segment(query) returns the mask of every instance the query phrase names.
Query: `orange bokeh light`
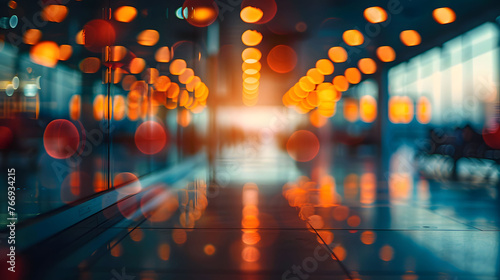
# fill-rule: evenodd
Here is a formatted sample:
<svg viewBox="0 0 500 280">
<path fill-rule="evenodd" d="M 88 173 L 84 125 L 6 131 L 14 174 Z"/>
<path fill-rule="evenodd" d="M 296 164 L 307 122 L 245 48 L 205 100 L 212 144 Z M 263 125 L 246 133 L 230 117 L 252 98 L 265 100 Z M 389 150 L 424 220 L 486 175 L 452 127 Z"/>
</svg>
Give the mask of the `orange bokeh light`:
<svg viewBox="0 0 500 280">
<path fill-rule="evenodd" d="M 332 82 L 336 90 L 339 91 L 343 92 L 348 90 L 349 88 L 349 81 L 343 75 L 339 75 L 334 77 L 333 82 Z"/>
<path fill-rule="evenodd" d="M 344 48 L 340 47 L 336 46 L 338 47 L 333 47 L 329 49 L 328 54 L 329 58 L 334 62 L 337 63 L 341 63 L 346 61 L 348 56 L 347 53 Z"/>
<path fill-rule="evenodd" d="M 396 54 L 393 48 L 389 46 L 381 46 L 377 48 L 376 53 L 379 59 L 383 62 L 391 62 L 395 60 L 396 56 Z"/>
<path fill-rule="evenodd" d="M 161 62 L 165 63 L 169 62 L 171 58 L 171 54 L 169 48 L 166 46 L 165 46 L 158 49 L 155 54 L 155 59 L 157 62 Z"/>
<path fill-rule="evenodd" d="M 57 23 L 61 22 L 66 18 L 68 11 L 67 7 L 63 5 L 48 5 L 43 8 L 41 16 L 43 20 L 53 22 L 57 22 Z"/>
<path fill-rule="evenodd" d="M 372 74 L 376 72 L 377 68 L 377 66 L 374 60 L 370 58 L 363 58 L 358 61 L 358 67 L 363 74 Z"/>
<path fill-rule="evenodd" d="M 185 61 L 181 59 L 175 59 L 170 63 L 169 70 L 171 74 L 176 75 L 181 75 L 186 69 L 187 65 L 186 61 Z"/>
<path fill-rule="evenodd" d="M 400 33 L 400 40 L 407 46 L 415 46 L 420 44 L 421 42 L 421 37 L 419 33 L 417 31 L 413 30 L 405 30 Z"/>
<path fill-rule="evenodd" d="M 73 51 L 72 47 L 69 45 L 61 45 L 59 48 L 59 60 L 64 61 L 68 60 L 71 56 Z"/>
<path fill-rule="evenodd" d="M 366 9 L 365 8 L 364 15 L 365 18 L 368 22 L 373 23 L 378 23 L 383 22 L 387 20 L 387 15 L 386 11 L 382 8 L 377 6 L 373 7 L 370 7 Z"/>
<path fill-rule="evenodd" d="M 160 35 L 158 31 L 150 29 L 149 29 L 141 32 L 137 37 L 137 41 L 140 45 L 147 46 L 153 46 L 158 42 Z"/>
<path fill-rule="evenodd" d="M 244 62 L 252 64 L 257 62 L 261 60 L 262 54 L 259 49 L 253 48 L 246 48 L 242 53 L 242 59 Z"/>
<path fill-rule="evenodd" d="M 23 41 L 25 44 L 34 45 L 37 43 L 38 43 L 42 36 L 42 32 L 38 29 L 27 29 L 23 36 Z"/>
<path fill-rule="evenodd" d="M 248 46 L 254 46 L 258 45 L 262 41 L 263 37 L 261 33 L 257 31 L 253 30 L 246 30 L 242 35 L 242 37 L 241 38 L 243 43 Z"/>
<path fill-rule="evenodd" d="M 249 23 L 255 23 L 259 21 L 263 16 L 263 12 L 259 8 L 248 6 L 242 9 L 240 13 L 240 17 L 244 22 Z"/>
<path fill-rule="evenodd" d="M 352 122 L 354 122 L 358 120 L 359 114 L 358 110 L 359 112 L 358 104 L 356 100 L 351 98 L 345 98 L 343 104 L 343 111 L 344 117 L 347 121 Z"/>
<path fill-rule="evenodd" d="M 133 7 L 129 6 L 121 6 L 115 10 L 114 15 L 115 20 L 119 21 L 120 22 L 130 22 L 135 19 L 135 18 L 137 15 L 137 9 Z"/>
<path fill-rule="evenodd" d="M 351 67 L 353 68 L 350 68 L 346 69 L 344 74 L 347 80 L 350 84 L 358 84 L 361 80 L 361 74 L 357 68 Z"/>
<path fill-rule="evenodd" d="M 332 62 L 330 60 L 326 59 L 321 59 L 316 62 L 316 67 L 321 74 L 326 75 L 330 75 L 332 74 L 334 70 L 334 66 Z"/>
<path fill-rule="evenodd" d="M 428 98 L 424 96 L 423 96 L 421 97 L 420 97 L 417 103 L 416 116 L 418 122 L 424 124 L 428 124 L 431 120 L 432 113 L 431 112 L 431 104 Z"/>
<path fill-rule="evenodd" d="M 367 95 L 360 97 L 360 117 L 363 122 L 368 123 L 374 122 L 377 116 L 377 103 L 376 99 L 372 96 Z"/>
<path fill-rule="evenodd" d="M 364 40 L 364 38 L 361 32 L 357 30 L 348 30 L 344 32 L 342 37 L 345 43 L 350 46 L 357 46 L 363 44 Z"/>
<path fill-rule="evenodd" d="M 446 7 L 441 7 L 443 8 L 438 8 L 433 11 L 433 16 L 434 20 L 440 24 L 448 24 L 454 22 L 456 19 L 456 15 L 454 11 L 450 8 Z"/>
<path fill-rule="evenodd" d="M 188 23 L 196 27 L 204 27 L 208 26 L 214 22 L 217 18 L 219 13 L 219 9 L 217 3 L 213 0 L 186 0 L 183 5 L 182 9 L 184 17 Z"/>
<path fill-rule="evenodd" d="M 59 46 L 55 42 L 49 41 L 44 41 L 38 43 L 31 48 L 30 53 L 30 59 L 35 63 L 48 67 L 52 67 L 52 68 L 56 66 L 59 59 L 60 53 Z"/>
</svg>

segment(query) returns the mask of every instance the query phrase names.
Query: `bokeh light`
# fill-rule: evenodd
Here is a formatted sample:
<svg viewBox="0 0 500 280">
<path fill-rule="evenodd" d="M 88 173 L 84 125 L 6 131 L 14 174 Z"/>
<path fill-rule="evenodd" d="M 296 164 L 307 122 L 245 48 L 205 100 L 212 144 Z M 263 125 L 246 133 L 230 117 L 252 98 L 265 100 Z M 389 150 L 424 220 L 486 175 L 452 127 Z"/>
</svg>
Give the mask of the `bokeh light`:
<svg viewBox="0 0 500 280">
<path fill-rule="evenodd" d="M 321 74 L 326 75 L 330 75 L 332 74 L 334 70 L 334 66 L 332 62 L 330 60 L 326 59 L 321 59 L 316 62 L 316 67 Z"/>
<path fill-rule="evenodd" d="M 56 22 L 58 23 L 63 21 L 66 17 L 68 13 L 68 10 L 66 6 L 62 5 L 48 5 L 43 8 L 41 16 L 43 20 L 52 22 Z"/>
<path fill-rule="evenodd" d="M 319 151 L 320 145 L 318 138 L 315 134 L 307 130 L 298 130 L 291 135 L 288 140 L 286 145 L 287 151 L 291 158 L 299 162 L 306 162 L 310 161 L 315 158 Z"/>
<path fill-rule="evenodd" d="M 89 51 L 96 52 L 101 52 L 103 47 L 114 45 L 116 39 L 116 35 L 114 27 L 108 21 L 99 19 L 89 21 L 84 27 L 83 30 L 83 42 L 85 46 Z"/>
<path fill-rule="evenodd" d="M 261 33 L 255 30 L 246 30 L 242 35 L 242 37 L 241 38 L 243 43 L 247 46 L 254 46 L 258 45 L 262 41 L 263 37 Z"/>
<path fill-rule="evenodd" d="M 37 43 L 38 43 L 42 36 L 42 32 L 38 29 L 29 29 L 27 30 L 26 30 L 23 36 L 23 41 L 25 44 L 34 45 Z"/>
<path fill-rule="evenodd" d="M 137 14 L 137 9 L 131 6 L 121 6 L 115 10 L 114 15 L 115 20 L 121 22 L 130 22 L 136 18 Z"/>
<path fill-rule="evenodd" d="M 341 63 L 346 61 L 348 57 L 347 53 L 344 48 L 337 46 L 338 47 L 333 47 L 329 49 L 328 54 L 329 58 L 334 62 L 337 63 Z"/>
<path fill-rule="evenodd" d="M 161 151 L 166 145 L 168 140 L 166 132 L 162 125 L 155 121 L 146 121 L 141 124 L 137 129 L 135 133 L 135 143 L 137 147 L 142 153 L 150 155 L 155 154 Z"/>
<path fill-rule="evenodd" d="M 358 84 L 361 80 L 361 74 L 357 68 L 353 67 L 349 68 L 347 68 L 344 73 L 345 76 L 347 80 L 350 84 Z"/>
<path fill-rule="evenodd" d="M 217 18 L 219 13 L 219 9 L 217 3 L 213 0 L 186 0 L 183 5 L 184 17 L 188 23 L 196 27 L 204 27 L 208 26 L 214 22 Z"/>
<path fill-rule="evenodd" d="M 240 15 L 243 21 L 250 23 L 264 24 L 272 20 L 277 12 L 277 6 L 275 0 L 243 0 L 241 6 L 242 11 Z M 262 17 L 261 15 L 259 20 L 259 16 L 259 9 L 262 13 Z M 251 7 L 251 9 L 247 8 Z"/>
<path fill-rule="evenodd" d="M 360 98 L 360 118 L 363 122 L 368 123 L 374 122 L 377 116 L 377 102 L 375 98 L 373 96 L 365 95 Z"/>
<path fill-rule="evenodd" d="M 363 14 L 366 20 L 371 23 L 378 23 L 383 22 L 387 20 L 387 15 L 386 11 L 382 8 L 377 6 L 373 7 L 370 7 L 366 9 L 365 9 Z"/>
<path fill-rule="evenodd" d="M 294 69 L 297 63 L 297 55 L 295 51 L 291 47 L 284 45 L 277 45 L 271 49 L 271 50 L 268 54 L 267 58 L 267 62 L 270 68 L 274 71 L 278 73 L 288 73 Z"/>
<path fill-rule="evenodd" d="M 364 74 L 372 74 L 376 72 L 377 68 L 377 66 L 374 60 L 370 58 L 363 58 L 358 61 L 358 67 L 360 71 Z"/>
<path fill-rule="evenodd" d="M 187 62 L 181 59 L 175 59 L 170 63 L 169 70 L 171 74 L 176 75 L 181 75 L 185 70 L 187 66 Z"/>
<path fill-rule="evenodd" d="M 52 68 L 56 66 L 60 56 L 59 51 L 59 46 L 55 42 L 49 41 L 44 41 L 38 43 L 31 48 L 30 53 L 30 58 L 33 62 L 43 66 L 50 67 Z"/>
<path fill-rule="evenodd" d="M 137 37 L 137 40 L 138 44 L 145 46 L 154 46 L 158 41 L 160 37 L 160 35 L 158 31 L 150 29 L 142 31 Z"/>
<path fill-rule="evenodd" d="M 440 24 L 448 24 L 454 22 L 456 18 L 456 15 L 454 11 L 450 8 L 446 7 L 441 7 L 443 8 L 438 8 L 433 11 L 433 16 L 434 20 Z"/>
<path fill-rule="evenodd" d="M 58 159 L 64 159 L 68 158 L 74 154 L 78 149 L 80 141 L 79 133 L 75 125 L 69 121 L 64 119 L 58 119 L 50 122 L 45 129 L 43 136 L 44 147 L 47 153 L 52 157 Z"/>
<path fill-rule="evenodd" d="M 419 33 L 417 31 L 413 30 L 405 30 L 400 33 L 400 40 L 407 46 L 415 46 L 420 44 L 421 42 L 421 37 Z"/>
<path fill-rule="evenodd" d="M 391 62 L 395 60 L 396 56 L 396 54 L 393 48 L 389 46 L 381 46 L 377 48 L 376 53 L 378 58 L 383 62 Z"/>
<path fill-rule="evenodd" d="M 348 30 L 344 32 L 342 37 L 345 43 L 350 46 L 357 46 L 363 44 L 364 40 L 364 38 L 361 32 L 357 30 Z"/>
</svg>

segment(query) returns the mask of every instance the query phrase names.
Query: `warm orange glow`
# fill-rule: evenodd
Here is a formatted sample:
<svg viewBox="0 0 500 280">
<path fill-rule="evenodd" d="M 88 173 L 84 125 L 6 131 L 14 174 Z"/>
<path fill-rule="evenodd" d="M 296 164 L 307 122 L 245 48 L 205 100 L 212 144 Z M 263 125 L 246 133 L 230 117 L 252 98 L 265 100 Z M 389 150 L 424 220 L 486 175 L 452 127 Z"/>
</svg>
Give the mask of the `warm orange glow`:
<svg viewBox="0 0 500 280">
<path fill-rule="evenodd" d="M 341 206 L 343 205 L 339 206 L 338 206 L 333 209 L 333 218 L 338 221 L 343 221 L 347 219 L 349 214 L 349 208 L 346 206 Z"/>
<path fill-rule="evenodd" d="M 338 245 L 333 248 L 333 252 L 334 252 L 338 259 L 338 261 L 343 261 L 346 257 L 347 253 L 345 248 L 343 246 L 339 245 Z M 333 255 L 332 258 L 334 258 Z"/>
<path fill-rule="evenodd" d="M 85 42 L 84 41 L 83 30 L 80 30 L 75 37 L 75 39 L 76 43 L 80 45 L 84 45 Z"/>
<path fill-rule="evenodd" d="M 99 58 L 93 57 L 89 57 L 82 60 L 79 65 L 80 69 L 83 73 L 95 73 L 100 69 L 101 63 Z"/>
<path fill-rule="evenodd" d="M 347 91 L 349 87 L 349 83 L 347 79 L 343 75 L 339 75 L 334 77 L 333 82 L 332 82 L 336 90 L 339 91 L 344 92 L 342 91 Z"/>
<path fill-rule="evenodd" d="M 320 73 L 319 69 L 313 68 L 309 70 L 308 69 L 306 76 L 315 84 L 319 84 L 323 82 L 324 80 L 324 75 Z"/>
<path fill-rule="evenodd" d="M 144 69 L 146 65 L 146 61 L 144 59 L 136 57 L 132 59 L 129 66 L 130 70 L 130 73 L 134 74 L 138 74 L 141 73 Z"/>
<path fill-rule="evenodd" d="M 186 85 L 186 89 L 189 91 L 193 91 L 199 87 L 202 83 L 200 78 L 198 76 L 194 76 L 192 80 L 187 84 Z"/>
<path fill-rule="evenodd" d="M 260 252 L 257 248 L 250 246 L 243 248 L 241 255 L 242 255 L 242 259 L 247 262 L 255 262 L 259 260 L 260 258 Z"/>
<path fill-rule="evenodd" d="M 61 45 L 59 48 L 59 60 L 64 61 L 68 60 L 71 57 L 72 53 L 72 47 L 69 45 Z"/>
<path fill-rule="evenodd" d="M 310 131 L 304 130 L 298 130 L 291 135 L 288 140 L 286 145 L 287 151 L 291 158 L 299 162 L 306 162 L 310 161 L 315 158 L 319 151 L 320 145 L 319 141 L 316 135 Z"/>
<path fill-rule="evenodd" d="M 329 49 L 328 53 L 329 59 L 336 63 L 341 63 L 346 61 L 348 57 L 347 53 L 344 48 L 340 47 L 333 47 Z"/>
<path fill-rule="evenodd" d="M 400 40 L 407 46 L 415 46 L 420 44 L 421 42 L 421 37 L 419 33 L 417 31 L 413 30 L 405 30 L 400 33 Z"/>
<path fill-rule="evenodd" d="M 379 254 L 380 259 L 387 262 L 392 260 L 393 258 L 394 252 L 393 248 L 389 245 L 385 245 L 380 249 Z"/>
<path fill-rule="evenodd" d="M 170 86 L 167 91 L 167 97 L 173 99 L 178 97 L 180 93 L 180 88 L 178 84 L 173 82 L 172 82 Z"/>
<path fill-rule="evenodd" d="M 121 95 L 115 95 L 113 101 L 113 118 L 117 121 L 124 119 L 126 112 L 126 103 L 125 98 Z"/>
<path fill-rule="evenodd" d="M 9 0 L 8 6 L 12 9 L 16 9 L 17 7 L 17 2 L 13 0 L 11 0 L 10 2 Z"/>
<path fill-rule="evenodd" d="M 356 215 L 352 215 L 354 216 L 350 216 L 347 220 L 348 225 L 351 227 L 358 227 L 360 225 L 361 221 L 360 217 Z"/>
<path fill-rule="evenodd" d="M 303 92 L 307 93 L 315 89 L 315 85 L 307 76 L 303 76 L 299 81 L 299 86 L 303 91 Z M 298 96 L 302 97 L 306 97 L 300 95 L 296 92 Z"/>
<path fill-rule="evenodd" d="M 160 36 L 158 31 L 149 29 L 150 30 L 145 30 L 140 33 L 137 37 L 137 41 L 140 45 L 147 46 L 151 46 L 155 45 L 158 41 Z"/>
<path fill-rule="evenodd" d="M 368 123 L 374 122 L 377 116 L 377 102 L 375 98 L 371 96 L 367 95 L 360 97 L 360 117 L 363 122 Z"/>
<path fill-rule="evenodd" d="M 242 53 L 242 58 L 244 62 L 249 63 L 255 63 L 261 60 L 262 54 L 259 49 L 253 48 L 246 48 Z"/>
<path fill-rule="evenodd" d="M 391 62 L 395 60 L 396 56 L 396 54 L 393 48 L 389 46 L 382 46 L 378 48 L 377 49 L 376 53 L 379 59 L 383 62 Z"/>
<path fill-rule="evenodd" d="M 353 67 L 354 68 L 350 68 L 346 69 L 344 74 L 347 80 L 350 84 L 358 84 L 361 80 L 361 74 L 358 69 Z"/>
<path fill-rule="evenodd" d="M 293 70 L 297 63 L 297 55 L 295 51 L 290 47 L 286 45 L 278 45 L 273 47 L 269 53 L 267 57 L 267 62 L 270 68 L 274 71 L 278 73 L 287 73 Z"/>
<path fill-rule="evenodd" d="M 244 62 L 242 65 L 242 69 L 244 73 L 250 74 L 254 74 L 258 73 L 261 69 L 261 63 L 259 62 L 254 63 L 250 63 Z"/>
<path fill-rule="evenodd" d="M 394 96 L 389 99 L 389 120 L 393 123 L 410 123 L 413 118 L 414 114 L 414 110 L 413 101 L 409 97 L 403 96 Z"/>
<path fill-rule="evenodd" d="M 188 84 L 194 77 L 194 71 L 190 68 L 186 68 L 185 71 L 184 70 L 182 74 L 180 74 L 178 78 L 180 83 L 184 84 Z"/>
<path fill-rule="evenodd" d="M 357 46 L 363 44 L 364 40 L 364 38 L 361 32 L 357 30 L 348 30 L 343 33 L 343 39 L 346 44 L 350 46 Z"/>
<path fill-rule="evenodd" d="M 260 9 L 255 7 L 249 6 L 247 6 L 242 9 L 240 13 L 240 17 L 244 22 L 249 23 L 254 23 L 260 20 L 263 16 L 263 11 Z"/>
<path fill-rule="evenodd" d="M 448 24 L 454 22 L 456 18 L 456 16 L 455 12 L 451 9 L 447 7 L 442 7 L 444 8 L 438 8 L 433 11 L 433 16 L 434 20 L 440 24 Z"/>
<path fill-rule="evenodd" d="M 313 110 L 315 111 L 312 111 L 309 117 L 310 121 L 311 124 L 316 127 L 323 127 L 328 121 L 328 119 L 320 114 L 318 110 Z"/>
<path fill-rule="evenodd" d="M 23 42 L 26 44 L 33 45 L 37 43 L 38 43 L 42 36 L 42 32 L 38 29 L 27 29 L 23 36 Z"/>
<path fill-rule="evenodd" d="M 163 92 L 167 91 L 171 84 L 171 81 L 169 77 L 167 76 L 161 76 L 156 79 L 154 86 L 157 91 L 161 91 Z"/>
<path fill-rule="evenodd" d="M 370 58 L 363 58 L 358 61 L 358 67 L 363 74 L 372 74 L 376 72 L 377 68 L 377 66 L 374 60 Z"/>
<path fill-rule="evenodd" d="M 431 104 L 427 97 L 423 96 L 421 97 L 420 97 L 417 103 L 416 115 L 417 121 L 423 124 L 428 124 L 431 120 L 431 115 L 432 117 L 431 110 Z"/>
<path fill-rule="evenodd" d="M 262 41 L 263 37 L 261 33 L 257 31 L 253 30 L 246 30 L 242 35 L 242 37 L 241 38 L 243 43 L 248 46 L 254 46 L 258 45 Z"/>
<path fill-rule="evenodd" d="M 132 240 L 136 242 L 140 242 L 143 239 L 144 235 L 143 231 L 141 229 L 137 228 L 131 231 L 129 235 Z"/>
<path fill-rule="evenodd" d="M 123 249 L 121 244 L 116 244 L 111 248 L 110 253 L 113 257 L 120 257 L 123 253 Z M 115 243 L 117 242 L 112 242 Z"/>
<path fill-rule="evenodd" d="M 322 101 L 318 108 L 318 112 L 323 116 L 328 118 L 334 116 L 336 112 L 336 102 L 328 101 Z"/>
<path fill-rule="evenodd" d="M 189 103 L 190 97 L 188 91 L 184 90 L 180 93 L 179 102 L 179 106 L 181 106 L 183 107 L 188 105 Z"/>
<path fill-rule="evenodd" d="M 214 247 L 212 244 L 208 244 L 204 246 L 204 253 L 209 256 L 213 255 L 216 251 L 215 245 Z"/>
<path fill-rule="evenodd" d="M 119 21 L 120 22 L 130 22 L 135 19 L 136 15 L 137 17 L 137 12 L 136 8 L 129 6 L 121 6 L 115 10 L 114 15 L 115 20 Z"/>
<path fill-rule="evenodd" d="M 334 70 L 334 66 L 332 62 L 330 60 L 326 59 L 321 59 L 316 62 L 316 67 L 321 74 L 326 75 L 330 75 L 332 74 Z"/>
<path fill-rule="evenodd" d="M 360 202 L 363 204 L 371 204 L 375 202 L 377 189 L 376 191 L 376 178 L 374 174 L 372 173 L 366 173 L 361 176 L 360 181 Z"/>
<path fill-rule="evenodd" d="M 170 255 L 170 248 L 169 244 L 165 243 L 163 243 L 158 246 L 158 257 L 162 260 L 166 261 L 169 259 Z"/>
<path fill-rule="evenodd" d="M 171 58 L 171 54 L 169 48 L 166 46 L 165 46 L 158 49 L 155 54 L 155 60 L 158 62 L 168 63 L 169 62 Z"/>
<path fill-rule="evenodd" d="M 185 70 L 187 66 L 187 62 L 182 59 L 175 59 L 170 63 L 169 70 L 171 74 L 176 75 L 181 75 Z"/>
<path fill-rule="evenodd" d="M 242 236 L 242 242 L 247 245 L 254 245 L 258 243 L 261 239 L 260 234 L 256 231 L 252 232 L 244 232 Z"/>
<path fill-rule="evenodd" d="M 35 63 L 48 67 L 55 67 L 59 59 L 59 46 L 55 42 L 49 41 L 44 41 L 38 43 L 31 48 L 30 53 L 30 59 Z"/>
<path fill-rule="evenodd" d="M 93 115 L 95 120 L 102 120 L 106 109 L 106 113 L 107 112 L 107 108 L 108 106 L 105 106 L 105 99 L 103 95 L 101 93 L 94 98 L 93 105 Z M 107 101 L 106 104 L 107 105 Z"/>
<path fill-rule="evenodd" d="M 66 18 L 68 11 L 67 7 L 63 5 L 48 5 L 43 8 L 41 16 L 43 20 L 53 22 L 61 22 Z"/>
<path fill-rule="evenodd" d="M 358 110 L 359 112 L 358 104 L 356 100 L 351 98 L 345 98 L 343 104 L 343 111 L 344 117 L 347 121 L 352 122 L 354 122 L 358 120 L 359 114 Z"/>
<path fill-rule="evenodd" d="M 80 118 L 81 112 L 81 96 L 76 94 L 72 96 L 70 100 L 69 109 L 70 118 L 73 120 L 77 120 Z"/>
<path fill-rule="evenodd" d="M 370 245 L 374 243 L 376 239 L 376 235 L 375 232 L 371 231 L 364 231 L 361 235 L 361 242 L 366 245 Z"/>
<path fill-rule="evenodd" d="M 183 5 L 182 9 L 183 15 L 188 23 L 196 27 L 205 27 L 211 24 L 217 19 L 219 11 L 218 5 L 212 0 L 186 0 Z"/>
<path fill-rule="evenodd" d="M 186 127 L 190 124 L 191 120 L 191 113 L 187 110 L 180 110 L 177 115 L 177 122 L 180 126 L 185 127 Z M 180 105 L 183 106 L 185 105 Z"/>
<path fill-rule="evenodd" d="M 365 8 L 364 15 L 365 18 L 368 22 L 373 23 L 378 23 L 383 22 L 387 20 L 387 15 L 386 11 L 382 8 L 377 6 L 373 7 L 370 7 L 366 9 Z"/>
</svg>

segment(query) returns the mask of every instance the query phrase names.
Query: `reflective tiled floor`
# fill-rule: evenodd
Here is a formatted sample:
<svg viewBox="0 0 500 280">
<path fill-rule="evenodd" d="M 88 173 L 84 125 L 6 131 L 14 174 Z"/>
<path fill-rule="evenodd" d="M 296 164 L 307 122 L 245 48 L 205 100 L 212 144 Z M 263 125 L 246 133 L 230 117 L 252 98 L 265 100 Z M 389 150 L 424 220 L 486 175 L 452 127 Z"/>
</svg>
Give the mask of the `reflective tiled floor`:
<svg viewBox="0 0 500 280">
<path fill-rule="evenodd" d="M 121 228 L 129 233 L 124 237 L 110 241 L 99 250 L 103 254 L 80 263 L 80 279 L 406 279 L 496 279 L 499 275 L 499 204 L 495 186 L 474 186 L 453 182 L 439 182 L 426 180 L 410 168 L 392 171 L 379 177 L 377 158 L 351 158 L 328 163 L 318 162 L 317 167 L 296 165 L 284 155 L 277 155 L 273 158 L 226 158 L 217 160 L 215 183 L 207 189 L 206 201 L 188 182 L 185 189 L 178 191 L 179 206 L 174 215 L 158 219 L 147 219 L 134 228 Z"/>
</svg>

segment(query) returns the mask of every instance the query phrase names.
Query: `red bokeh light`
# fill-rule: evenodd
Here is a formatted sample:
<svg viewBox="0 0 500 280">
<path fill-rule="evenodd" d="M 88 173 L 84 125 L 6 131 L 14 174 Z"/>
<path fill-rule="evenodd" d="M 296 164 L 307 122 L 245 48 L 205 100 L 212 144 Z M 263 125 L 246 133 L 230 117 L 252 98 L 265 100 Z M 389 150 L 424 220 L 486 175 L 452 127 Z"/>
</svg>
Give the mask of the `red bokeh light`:
<svg viewBox="0 0 500 280">
<path fill-rule="evenodd" d="M 43 137 L 44 146 L 47 153 L 52 157 L 58 159 L 64 159 L 68 158 L 74 154 L 78 149 L 80 140 L 79 133 L 77 129 L 74 124 L 67 120 L 62 119 L 58 119 L 49 123 L 46 128 Z"/>
<path fill-rule="evenodd" d="M 311 160 L 318 154 L 320 146 L 319 140 L 315 134 L 309 131 L 305 130 L 300 130 L 295 132 L 290 136 L 286 145 L 287 150 L 289 155 L 295 160 L 299 162 L 307 162 Z"/>
<path fill-rule="evenodd" d="M 287 73 L 293 70 L 297 63 L 297 55 L 295 51 L 291 47 L 284 45 L 277 45 L 270 51 L 267 57 L 267 61 L 270 68 L 274 71 L 278 73 Z"/>
<path fill-rule="evenodd" d="M 83 30 L 85 47 L 90 51 L 95 52 L 101 52 L 102 48 L 106 46 L 110 46 L 114 44 L 116 38 L 116 34 L 114 29 L 112 25 L 108 21 L 99 19 L 89 21 L 84 27 Z"/>
<path fill-rule="evenodd" d="M 142 153 L 151 155 L 160 152 L 164 148 L 167 143 L 168 138 L 164 127 L 160 124 L 154 121 L 146 121 L 139 126 L 136 131 L 135 136 L 135 142 L 137 147 Z"/>
<path fill-rule="evenodd" d="M 494 149 L 500 149 L 500 126 L 498 126 L 494 129 L 489 129 L 487 128 L 483 129 L 483 138 L 486 144 L 490 147 Z"/>
<path fill-rule="evenodd" d="M 4 126 L 0 126 L 0 150 L 5 149 L 9 146 L 13 139 L 13 134 L 10 128 Z"/>
</svg>

